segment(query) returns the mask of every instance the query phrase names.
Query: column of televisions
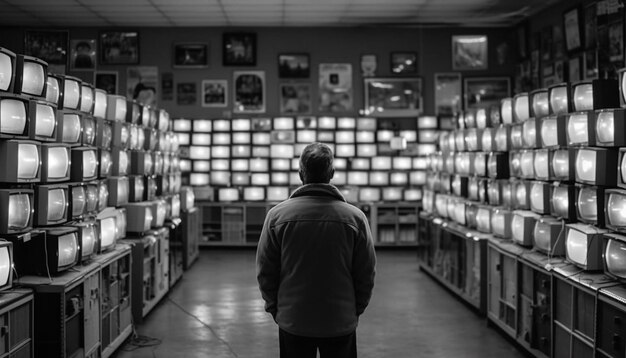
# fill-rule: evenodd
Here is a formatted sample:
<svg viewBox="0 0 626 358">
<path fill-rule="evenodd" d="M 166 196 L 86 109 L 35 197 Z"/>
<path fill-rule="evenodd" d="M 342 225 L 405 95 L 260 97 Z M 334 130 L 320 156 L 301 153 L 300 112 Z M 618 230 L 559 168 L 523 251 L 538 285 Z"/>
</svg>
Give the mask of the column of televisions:
<svg viewBox="0 0 626 358">
<path fill-rule="evenodd" d="M 459 115 L 457 129 L 440 137 L 440 151 L 429 157 L 429 178 L 423 201 L 425 210 L 476 230 L 506 239 L 550 256 L 558 256 L 586 271 L 604 271 L 612 277 L 626 279 L 626 224 L 626 191 L 617 187 L 626 188 L 626 118 L 624 106 L 626 84 L 623 70 L 619 81 L 607 79 L 588 81 L 572 84 L 564 83 L 503 99 L 500 107 L 467 111 Z"/>
<path fill-rule="evenodd" d="M 331 182 L 340 188 L 350 202 L 380 202 L 417 201 L 421 199 L 421 187 L 426 181 L 426 155 L 435 151 L 438 132 L 437 117 L 424 117 L 408 119 L 412 123 L 410 129 L 390 129 L 380 125 L 380 121 L 374 118 L 334 117 L 296 117 L 215 119 L 173 119 L 173 127 L 185 154 L 181 154 L 181 168 L 185 182 L 198 189 L 211 187 L 206 197 L 218 201 L 258 201 L 277 202 L 286 199 L 294 188 L 302 184 L 298 175 L 298 158 L 305 145 L 316 141 L 328 144 L 335 154 L 335 176 Z"/>
</svg>

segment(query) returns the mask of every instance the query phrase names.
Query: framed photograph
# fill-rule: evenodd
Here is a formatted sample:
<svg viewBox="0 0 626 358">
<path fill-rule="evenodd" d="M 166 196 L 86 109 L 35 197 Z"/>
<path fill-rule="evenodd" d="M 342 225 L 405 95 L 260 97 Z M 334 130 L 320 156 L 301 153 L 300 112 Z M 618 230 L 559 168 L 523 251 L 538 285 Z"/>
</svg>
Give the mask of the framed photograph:
<svg viewBox="0 0 626 358">
<path fill-rule="evenodd" d="M 584 16 L 585 48 L 590 49 L 595 48 L 597 43 L 597 2 L 590 2 L 584 9 Z"/>
<path fill-rule="evenodd" d="M 203 68 L 208 67 L 208 43 L 175 43 L 173 47 L 173 68 Z"/>
<path fill-rule="evenodd" d="M 202 80 L 202 107 L 226 107 L 228 103 L 228 80 L 212 80 Z"/>
<path fill-rule="evenodd" d="M 465 109 L 486 107 L 499 104 L 501 99 L 511 96 L 511 92 L 510 77 L 477 77 L 475 78 L 464 78 Z"/>
<path fill-rule="evenodd" d="M 195 82 L 187 82 L 183 83 L 177 83 L 177 105 L 195 105 L 197 102 L 197 90 Z"/>
<path fill-rule="evenodd" d="M 581 59 L 580 55 L 572 58 L 571 57 L 568 61 L 568 82 L 573 83 L 577 82 L 581 80 Z"/>
<path fill-rule="evenodd" d="M 417 73 L 417 53 L 413 52 L 392 52 L 390 60 L 391 66 L 391 72 L 394 74 L 413 74 Z"/>
<path fill-rule="evenodd" d="M 360 65 L 361 71 L 363 77 L 371 77 L 375 76 L 375 72 L 377 68 L 377 58 L 375 54 L 362 54 L 361 57 Z"/>
<path fill-rule="evenodd" d="M 256 33 L 248 33 L 242 32 L 240 33 L 223 33 L 223 40 L 222 48 L 223 58 L 223 66 L 256 66 Z"/>
<path fill-rule="evenodd" d="M 462 103 L 461 99 L 462 93 L 461 73 L 434 73 L 435 97 L 435 113 L 438 115 L 452 115 L 461 111 L 462 107 Z"/>
<path fill-rule="evenodd" d="M 68 44 L 69 32 L 65 30 L 25 30 L 24 43 L 24 54 L 42 59 L 50 65 L 67 66 L 68 60 Z"/>
<path fill-rule="evenodd" d="M 118 71 L 95 71 L 94 74 L 94 83 L 96 88 L 105 90 L 109 94 L 118 94 Z"/>
<path fill-rule="evenodd" d="M 96 62 L 96 39 L 83 39 L 81 40 L 71 40 L 70 45 L 70 69 L 75 71 L 86 70 L 94 70 Z"/>
<path fill-rule="evenodd" d="M 308 54 L 278 54 L 278 66 L 279 78 L 309 78 L 310 74 L 310 62 Z"/>
<path fill-rule="evenodd" d="M 486 35 L 464 35 L 462 36 L 452 36 L 452 68 L 457 71 L 464 70 L 484 70 L 488 68 L 488 39 Z"/>
<path fill-rule="evenodd" d="M 318 111 L 326 113 L 337 113 L 352 112 L 354 103 L 354 97 L 352 80 L 353 76 L 352 68 L 352 64 L 348 63 L 320 63 L 318 71 L 319 80 L 318 83 Z"/>
<path fill-rule="evenodd" d="M 139 35 L 137 31 L 104 31 L 100 33 L 99 43 L 100 45 L 100 63 L 104 65 L 133 64 L 139 64 Z"/>
<path fill-rule="evenodd" d="M 566 51 L 572 51 L 580 49 L 582 45 L 580 33 L 580 12 L 578 6 L 567 11 L 563 15 L 563 20 L 565 37 Z"/>
<path fill-rule="evenodd" d="M 233 82 L 234 86 L 233 105 L 233 113 L 264 113 L 266 100 L 265 95 L 265 71 L 234 71 L 234 77 Z"/>
<path fill-rule="evenodd" d="M 622 62 L 624 58 L 624 44 L 623 23 L 622 21 L 618 21 L 612 23 L 608 25 L 608 43 L 609 47 L 608 49 L 610 62 Z"/>
<path fill-rule="evenodd" d="M 367 115 L 372 115 L 382 117 L 414 117 L 419 115 L 423 111 L 422 86 L 422 79 L 418 77 L 413 77 L 409 78 L 368 78 L 364 80 L 365 94 L 365 111 Z"/>
<path fill-rule="evenodd" d="M 308 83 L 284 83 L 280 85 L 280 110 L 281 114 L 310 114 L 312 105 L 311 96 L 311 85 Z"/>
</svg>

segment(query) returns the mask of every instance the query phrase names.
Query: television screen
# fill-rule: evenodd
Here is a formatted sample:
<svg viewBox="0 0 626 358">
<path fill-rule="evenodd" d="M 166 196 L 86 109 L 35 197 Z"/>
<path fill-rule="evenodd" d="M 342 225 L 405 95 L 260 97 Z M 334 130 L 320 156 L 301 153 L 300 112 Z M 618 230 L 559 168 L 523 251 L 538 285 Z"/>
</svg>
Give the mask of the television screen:
<svg viewBox="0 0 626 358">
<path fill-rule="evenodd" d="M 74 266 L 77 262 L 79 258 L 78 253 L 79 247 L 77 230 L 73 232 L 60 235 L 56 236 L 56 245 L 58 246 L 56 252 L 58 259 L 55 266 L 60 270 L 64 268 L 68 268 Z M 47 232 L 52 235 L 56 229 L 52 231 L 52 229 Z M 48 234 L 46 237 L 46 241 L 51 240 Z"/>
<path fill-rule="evenodd" d="M 417 171 L 411 171 L 409 174 L 409 183 L 412 185 L 419 186 L 426 185 L 427 179 L 427 172 L 425 171 L 419 171 L 415 170 Z"/>
<path fill-rule="evenodd" d="M 92 147 L 76 147 L 71 149 L 71 161 L 72 161 L 70 177 L 71 181 L 87 181 L 95 179 L 98 177 L 98 158 L 96 149 Z"/>
<path fill-rule="evenodd" d="M 337 118 L 337 128 L 340 129 L 352 129 L 356 128 L 356 118 L 352 117 L 341 117 Z"/>
<path fill-rule="evenodd" d="M 523 125 L 521 124 L 516 124 L 511 126 L 510 135 L 510 139 L 511 147 L 514 149 L 520 149 L 524 147 L 523 138 Z"/>
<path fill-rule="evenodd" d="M 573 86 L 574 96 L 573 94 L 574 110 L 577 111 L 585 111 L 594 109 L 594 100 L 593 86 L 591 82 L 582 82 L 584 83 L 579 83 Z"/>
<path fill-rule="evenodd" d="M 604 224 L 604 189 L 597 187 L 579 186 L 577 192 L 577 216 L 578 220 L 589 224 L 593 224 L 603 228 Z"/>
<path fill-rule="evenodd" d="M 134 100 L 127 100 L 126 122 L 132 124 L 139 124 L 143 109 L 141 104 Z M 189 120 L 184 120 L 182 121 L 186 121 L 190 131 L 191 124 Z M 100 116 L 103 117 L 105 116 Z"/>
<path fill-rule="evenodd" d="M 246 201 L 264 201 L 265 199 L 265 189 L 264 187 L 260 187 L 256 186 L 258 187 L 247 187 L 243 188 L 243 200 Z"/>
<path fill-rule="evenodd" d="M 179 132 L 191 132 L 192 130 L 192 119 L 178 118 L 171 121 L 173 122 L 172 126 L 174 131 Z"/>
<path fill-rule="evenodd" d="M 527 151 L 522 151 L 520 155 L 520 169 L 521 177 L 524 178 L 532 179 L 535 177 L 534 168 L 534 152 L 529 150 Z"/>
<path fill-rule="evenodd" d="M 291 144 L 295 143 L 296 135 L 295 136 L 295 131 L 291 130 L 275 130 L 270 132 L 270 142 L 274 144 Z"/>
<path fill-rule="evenodd" d="M 607 109 L 601 110 L 595 112 L 596 123 L 595 128 L 596 145 L 601 146 L 626 146 L 626 117 L 624 109 Z"/>
<path fill-rule="evenodd" d="M 511 150 L 510 137 L 510 127 L 502 125 L 496 129 L 495 137 L 494 139 L 495 143 L 496 151 L 505 152 Z"/>
<path fill-rule="evenodd" d="M 211 120 L 205 119 L 195 119 L 191 122 L 193 122 L 193 132 L 211 133 L 212 129 L 212 124 Z"/>
<path fill-rule="evenodd" d="M 476 128 L 476 115 L 475 117 L 476 111 L 477 110 L 469 108 L 471 109 L 466 109 L 465 111 L 460 113 L 460 116 L 462 116 L 462 120 L 464 123 L 464 128 Z"/>
<path fill-rule="evenodd" d="M 603 257 L 604 257 L 604 270 L 612 277 L 622 280 L 626 279 L 626 237 L 618 234 L 605 234 L 606 242 L 606 246 Z"/>
<path fill-rule="evenodd" d="M 489 177 L 498 179 L 507 178 L 509 177 L 508 153 L 492 152 L 489 155 L 487 163 L 487 172 Z"/>
<path fill-rule="evenodd" d="M 113 121 L 124 122 L 127 116 L 127 104 L 126 99 L 124 96 L 112 94 L 107 94 L 107 100 L 106 119 Z"/>
<path fill-rule="evenodd" d="M 80 107 L 80 111 L 89 114 L 93 114 L 94 107 L 95 93 L 95 87 L 87 82 L 81 82 L 81 94 Z"/>
<path fill-rule="evenodd" d="M 555 220 L 547 218 L 542 218 L 537 220 L 534 230 L 534 248 L 546 254 L 553 256 L 561 256 L 564 254 L 565 244 L 565 222 L 562 220 Z"/>
<path fill-rule="evenodd" d="M 353 170 L 370 170 L 371 167 L 370 158 L 353 158 L 350 163 L 350 168 Z"/>
<path fill-rule="evenodd" d="M 391 185 L 400 186 L 404 186 L 408 185 L 408 173 L 406 172 L 391 172 L 390 175 L 390 183 Z"/>
<path fill-rule="evenodd" d="M 34 201 L 34 194 L 32 190 L 24 189 L 0 189 L 0 234 L 12 234 L 25 232 L 31 229 L 32 225 L 34 210 L 33 199 Z"/>
<path fill-rule="evenodd" d="M 278 202 L 283 201 L 289 198 L 289 188 L 286 186 L 271 186 L 266 188 L 266 200 L 270 202 Z"/>
<path fill-rule="evenodd" d="M 17 57 L 15 53 L 5 48 L 0 48 L 0 91 L 7 92 L 12 92 L 13 90 L 15 80 L 16 60 Z"/>
<path fill-rule="evenodd" d="M 360 185 L 366 185 L 368 180 L 369 181 L 369 185 L 376 186 L 386 186 L 390 184 L 389 178 L 390 174 L 386 171 L 370 171 L 369 174 L 369 180 L 365 179 L 366 184 L 357 184 Z M 365 173 L 363 172 L 357 172 L 360 173 Z"/>
<path fill-rule="evenodd" d="M 372 170 L 391 170 L 392 166 L 392 157 L 374 157 L 372 158 L 371 159 L 371 166 Z"/>
<path fill-rule="evenodd" d="M 480 142 L 483 151 L 488 152 L 494 151 L 496 150 L 496 146 L 495 139 L 496 130 L 492 128 L 487 128 L 482 131 Z"/>
<path fill-rule="evenodd" d="M 98 228 L 101 246 L 100 251 L 102 251 L 106 248 L 109 248 L 115 245 L 116 237 L 116 216 L 111 216 L 111 211 L 105 212 L 108 214 L 98 218 Z"/>
<path fill-rule="evenodd" d="M 230 133 L 212 133 L 211 135 L 212 137 L 212 141 L 208 141 L 210 142 L 207 144 L 220 145 L 230 145 L 231 141 L 231 137 Z M 193 141 L 193 135 L 192 137 L 192 143 L 196 144 Z M 209 136 L 210 134 L 206 134 L 204 135 Z"/>
<path fill-rule="evenodd" d="M 554 151 L 552 157 L 551 163 L 552 171 L 556 180 L 570 181 L 574 181 L 574 169 L 573 167 L 575 155 L 575 150 L 569 149 L 560 149 Z"/>
<path fill-rule="evenodd" d="M 490 207 L 484 206 L 478 206 L 476 213 L 476 229 L 481 232 L 491 233 L 491 212 Z"/>
<path fill-rule="evenodd" d="M 502 205 L 506 208 L 512 208 L 515 206 L 514 199 L 514 187 L 514 183 L 506 180 L 500 181 L 500 195 L 501 199 L 500 201 Z"/>
<path fill-rule="evenodd" d="M 565 249 L 566 259 L 570 262 L 584 270 L 593 271 L 602 269 L 602 237 L 606 230 L 602 230 L 592 226 L 581 224 L 567 224 L 565 234 Z"/>
<path fill-rule="evenodd" d="M 575 170 L 576 181 L 582 183 L 594 185 L 611 186 L 616 186 L 618 161 L 618 152 L 616 149 L 598 148 L 588 148 L 579 149 L 576 155 Z"/>
<path fill-rule="evenodd" d="M 193 161 L 192 168 L 193 172 L 208 172 L 212 170 L 230 170 L 230 162 L 227 160 L 220 159 L 218 160 L 207 161 L 203 160 L 197 160 Z"/>
<path fill-rule="evenodd" d="M 294 120 L 294 118 L 290 117 L 275 117 L 277 118 L 273 118 L 272 122 L 273 126 L 272 126 L 274 130 L 291 130 L 295 129 Z"/>
<path fill-rule="evenodd" d="M 351 158 L 355 156 L 356 156 L 356 148 L 354 144 L 337 144 L 335 150 L 335 155 L 338 157 Z"/>
<path fill-rule="evenodd" d="M 16 95 L 4 94 L 0 94 L 0 137 L 18 137 L 26 138 L 29 134 L 27 123 L 28 123 L 29 115 L 32 117 L 32 113 L 29 113 L 29 103 L 28 98 Z"/>
<path fill-rule="evenodd" d="M 47 226 L 61 224 L 67 221 L 67 211 L 69 206 L 68 197 L 68 185 L 42 185 L 35 187 L 35 226 Z"/>
<path fill-rule="evenodd" d="M 538 138 L 538 134 L 540 133 L 537 129 L 537 124 L 540 122 L 534 118 L 530 118 L 522 124 L 522 140 L 524 148 L 536 148 L 542 139 Z"/>
<path fill-rule="evenodd" d="M 356 139 L 355 138 L 355 131 L 350 131 L 343 130 L 335 132 L 335 142 L 338 144 L 351 144 L 355 143 Z"/>
<path fill-rule="evenodd" d="M 85 262 L 95 255 L 98 249 L 98 244 L 97 227 L 95 221 L 85 221 L 87 222 L 75 223 L 72 226 L 78 229 L 80 257 L 81 257 L 81 262 Z"/>
<path fill-rule="evenodd" d="M 364 171 L 351 171 L 347 173 L 347 184 L 350 185 L 355 185 L 364 186 L 368 185 L 369 181 L 368 180 L 368 172 Z M 369 174 L 371 175 L 376 172 L 370 172 Z M 377 185 L 372 183 L 371 185 Z"/>
<path fill-rule="evenodd" d="M 154 221 L 152 209 L 151 207 L 152 203 L 150 202 L 140 202 L 138 203 L 132 203 L 125 206 L 127 215 L 127 231 L 137 233 L 142 233 L 147 231 L 151 229 L 152 223 Z"/>
<path fill-rule="evenodd" d="M 275 158 L 293 158 L 295 155 L 294 145 L 290 144 L 272 144 L 270 147 L 270 157 Z"/>
<path fill-rule="evenodd" d="M 560 115 L 570 113 L 572 108 L 570 97 L 570 89 L 569 84 L 565 83 L 561 83 L 550 87 L 548 89 L 549 102 L 550 114 Z"/>
<path fill-rule="evenodd" d="M 576 145 L 595 146 L 595 132 L 589 124 L 591 122 L 587 112 L 571 113 L 567 118 L 567 142 L 569 146 Z"/>
<path fill-rule="evenodd" d="M 382 200 L 388 202 L 402 201 L 403 199 L 402 195 L 403 193 L 403 189 L 398 187 L 386 187 L 382 188 Z"/>
<path fill-rule="evenodd" d="M 394 136 L 394 132 L 391 130 L 378 130 L 376 133 L 377 141 L 380 142 L 389 142 Z"/>
<path fill-rule="evenodd" d="M 249 158 L 249 163 L 250 171 L 253 172 L 268 172 L 269 170 L 269 160 L 264 158 L 251 158 L 250 160 Z"/>
<path fill-rule="evenodd" d="M 179 161 L 179 165 L 180 171 L 184 172 L 188 172 L 192 170 L 192 161 L 187 159 L 180 159 Z"/>
<path fill-rule="evenodd" d="M 230 158 L 229 147 L 216 146 L 212 147 L 200 146 L 189 146 L 189 158 L 196 160 L 210 160 L 212 153 L 214 158 Z M 224 154 L 224 150 L 226 150 L 228 154 Z"/>
<path fill-rule="evenodd" d="M 57 113 L 57 108 L 48 103 L 43 101 L 32 100 L 30 103 L 28 112 L 30 125 L 29 132 L 31 139 L 35 139 L 41 141 L 56 141 Z M 18 123 L 19 128 L 20 116 L 13 113 L 9 113 L 8 117 L 5 114 L 4 101 L 0 96 L 0 135 L 6 133 L 4 129 L 5 125 L 3 118 L 11 118 L 13 123 Z M 14 125 L 9 126 L 9 132 L 14 132 L 18 130 Z"/>
<path fill-rule="evenodd" d="M 222 119 L 214 119 L 212 122 L 212 130 L 215 132 L 229 132 L 231 129 L 231 122 L 230 120 Z"/>
<path fill-rule="evenodd" d="M 81 120 L 82 134 L 80 144 L 88 146 L 91 146 L 95 145 L 96 129 L 96 122 L 94 117 L 86 115 L 84 115 Z M 123 131 L 122 135 L 126 135 L 128 138 L 128 130 L 124 133 Z M 127 140 L 123 144 L 126 148 Z"/>
<path fill-rule="evenodd" d="M 534 151 L 534 162 L 533 166 L 535 178 L 541 180 L 552 180 L 553 176 L 551 172 L 551 168 L 550 164 L 552 160 L 552 154 L 554 153 L 547 149 L 542 149 Z"/>
<path fill-rule="evenodd" d="M 477 128 L 483 129 L 487 127 L 488 127 L 488 122 L 490 118 L 488 118 L 487 112 L 488 108 L 478 108 L 476 109 L 475 118 L 475 123 Z"/>
<path fill-rule="evenodd" d="M 522 246 L 532 246 L 533 242 L 533 237 L 536 220 L 537 220 L 541 217 L 534 213 L 527 211 L 519 210 L 513 211 L 513 216 L 511 225 L 511 229 L 512 237 L 513 241 Z"/>
<path fill-rule="evenodd" d="M 191 173 L 189 177 L 189 181 L 190 185 L 195 186 L 202 186 L 209 185 L 210 183 L 210 175 L 206 173 Z M 213 173 L 211 173 L 211 177 L 213 177 Z"/>
<path fill-rule="evenodd" d="M 298 116 L 296 120 L 296 128 L 301 129 L 316 129 L 317 127 L 317 121 L 316 117 L 310 116 Z"/>
<path fill-rule="evenodd" d="M 491 231 L 493 235 L 501 238 L 510 239 L 512 235 L 511 230 L 511 224 L 513 213 L 507 210 L 498 208 L 493 208 L 491 215 Z"/>
<path fill-rule="evenodd" d="M 12 288 L 13 262 L 13 257 L 12 242 L 5 241 L 0 243 L 0 290 L 4 290 Z M 0 64 L 2 59 L 1 57 L 2 53 L 0 51 Z M 0 78 L 2 77 L 1 68 L 0 70 Z"/>
<path fill-rule="evenodd" d="M 501 119 L 503 124 L 509 125 L 513 123 L 513 98 L 505 98 L 501 100 L 500 105 L 500 109 Z"/>
<path fill-rule="evenodd" d="M 614 231 L 622 232 L 622 233 L 626 232 L 626 191 L 618 189 L 609 189 L 605 191 L 605 211 L 606 227 Z"/>
<path fill-rule="evenodd" d="M 412 169 L 419 170 L 424 170 L 428 169 L 428 163 L 426 157 L 413 157 L 412 160 Z"/>
<path fill-rule="evenodd" d="M 18 54 L 15 63 L 15 77 L 14 92 L 17 94 L 22 94 L 40 97 L 45 97 L 47 77 L 48 63 L 40 59 L 34 57 Z"/>
<path fill-rule="evenodd" d="M 231 147 L 231 157 L 234 158 L 249 158 L 251 155 L 251 146 L 247 145 L 235 145 Z"/>
<path fill-rule="evenodd" d="M 407 202 L 417 202 L 422 200 L 423 196 L 423 192 L 421 188 L 405 188 L 403 191 L 403 200 Z"/>
<path fill-rule="evenodd" d="M 45 100 L 57 106 L 59 105 L 59 101 L 61 92 L 60 84 L 62 80 L 59 75 L 48 73 L 46 84 L 46 93 Z"/>
<path fill-rule="evenodd" d="M 289 185 L 289 173 L 287 172 L 274 172 L 274 171 L 270 173 L 270 181 L 272 185 Z"/>
<path fill-rule="evenodd" d="M 361 202 L 377 202 L 381 201 L 382 194 L 380 188 L 364 187 L 360 188 L 359 187 L 358 196 L 358 201 Z"/>
<path fill-rule="evenodd" d="M 53 143 L 48 144 L 42 144 L 41 150 L 42 172 L 41 182 L 57 182 L 69 180 L 70 174 L 70 148 L 68 145 Z M 29 153 L 25 157 L 31 157 L 34 155 L 34 151 L 33 154 Z M 20 164 L 25 160 L 20 155 Z M 90 166 L 88 163 L 88 169 Z"/>
<path fill-rule="evenodd" d="M 548 89 L 540 89 L 530 92 L 531 104 L 531 110 L 530 116 L 538 119 L 549 115 L 549 106 Z"/>
<path fill-rule="evenodd" d="M 105 90 L 96 88 L 94 92 L 94 101 L 93 116 L 100 118 L 105 118 L 107 109 L 107 93 Z"/>
<path fill-rule="evenodd" d="M 61 111 L 59 118 L 58 128 L 57 133 L 57 141 L 65 143 L 74 144 L 78 143 L 81 137 L 82 129 L 82 115 L 78 112 Z"/>
<path fill-rule="evenodd" d="M 551 194 L 551 186 L 548 182 L 533 181 L 530 185 L 530 209 L 534 212 L 541 214 L 549 214 L 551 208 L 550 204 Z"/>
<path fill-rule="evenodd" d="M 528 210 L 530 207 L 530 185 L 528 181 L 520 181 L 522 180 L 513 182 L 512 186 L 513 194 L 513 203 L 515 208 L 518 209 Z"/>
<path fill-rule="evenodd" d="M 348 168 L 348 159 L 346 158 L 334 158 L 333 163 L 334 168 L 338 170 L 347 170 Z M 298 170 L 299 168 L 299 158 L 293 158 L 292 160 L 291 169 L 294 170 Z"/>
<path fill-rule="evenodd" d="M 336 129 L 336 117 L 323 116 L 322 117 L 318 117 L 318 128 L 321 129 L 329 129 L 333 130 Z"/>
<path fill-rule="evenodd" d="M 209 146 L 212 144 L 211 139 L 211 134 L 203 133 L 193 133 L 191 136 L 191 144 L 196 145 L 205 146 Z M 213 136 L 219 135 L 223 135 L 223 133 L 214 133 Z M 230 143 L 214 143 L 217 144 L 228 144 Z M 228 142 L 230 141 L 230 138 L 228 138 Z"/>
<path fill-rule="evenodd" d="M 375 144 L 357 144 L 356 149 L 359 154 L 360 157 L 373 157 L 377 155 L 377 148 Z"/>
<path fill-rule="evenodd" d="M 419 134 L 421 139 L 424 139 L 418 142 L 427 143 L 437 143 L 437 135 L 440 131 L 428 130 L 423 130 L 419 132 Z M 408 142 L 414 142 L 418 141 L 418 133 L 416 130 L 401 130 L 398 135 L 403 138 Z"/>
<path fill-rule="evenodd" d="M 129 182 L 128 177 L 110 177 L 107 179 L 109 195 L 108 202 L 108 206 L 116 207 L 128 204 L 129 194 Z"/>
<path fill-rule="evenodd" d="M 487 200 L 490 205 L 495 206 L 500 206 L 502 197 L 501 194 L 501 181 L 497 180 L 489 179 L 487 182 Z"/>
<path fill-rule="evenodd" d="M 564 133 L 568 130 L 564 126 L 565 117 L 549 116 L 542 119 L 540 124 L 541 128 L 540 130 L 541 142 L 542 147 L 546 148 L 549 147 L 554 147 L 567 144 L 566 139 Z"/>
<path fill-rule="evenodd" d="M 363 130 L 372 131 L 376 130 L 377 126 L 377 122 L 376 118 L 363 117 L 359 117 L 356 121 L 356 129 L 359 130 Z M 418 124 L 419 122 L 419 116 L 418 118 Z"/>
<path fill-rule="evenodd" d="M 472 129 L 467 129 L 465 132 L 466 136 L 465 137 L 465 144 L 468 151 L 479 151 L 483 148 L 481 148 L 482 141 L 478 141 L 481 139 L 482 135 L 482 130 L 474 128 L 470 128 Z"/>
<path fill-rule="evenodd" d="M 219 188 L 218 191 L 218 201 L 223 202 L 227 202 L 238 201 L 239 199 L 239 190 L 235 188 Z"/>
<path fill-rule="evenodd" d="M 514 120 L 517 122 L 521 122 L 525 121 L 530 118 L 530 111 L 529 94 L 525 92 L 524 93 L 520 93 L 513 97 L 513 108 Z"/>
</svg>

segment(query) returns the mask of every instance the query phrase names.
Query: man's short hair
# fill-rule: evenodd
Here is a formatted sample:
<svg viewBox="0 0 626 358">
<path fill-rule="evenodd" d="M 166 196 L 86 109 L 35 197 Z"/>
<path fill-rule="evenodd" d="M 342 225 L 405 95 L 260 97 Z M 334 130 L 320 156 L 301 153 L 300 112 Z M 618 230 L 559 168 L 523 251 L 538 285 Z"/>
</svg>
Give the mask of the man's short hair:
<svg viewBox="0 0 626 358">
<path fill-rule="evenodd" d="M 305 183 L 329 183 L 333 175 L 333 153 L 329 146 L 321 143 L 313 143 L 306 146 L 302 151 L 299 162 L 301 178 Z"/>
</svg>

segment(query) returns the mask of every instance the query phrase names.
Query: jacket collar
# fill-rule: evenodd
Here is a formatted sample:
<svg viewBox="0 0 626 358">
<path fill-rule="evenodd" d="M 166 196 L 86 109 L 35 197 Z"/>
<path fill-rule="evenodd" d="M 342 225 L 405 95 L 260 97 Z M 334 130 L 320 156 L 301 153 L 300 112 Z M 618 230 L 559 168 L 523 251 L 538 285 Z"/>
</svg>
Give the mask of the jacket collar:
<svg viewBox="0 0 626 358">
<path fill-rule="evenodd" d="M 299 187 L 291 194 L 290 198 L 305 196 L 329 196 L 341 201 L 346 202 L 345 198 L 343 196 L 339 190 L 332 184 L 316 183 L 311 183 Z"/>
</svg>

